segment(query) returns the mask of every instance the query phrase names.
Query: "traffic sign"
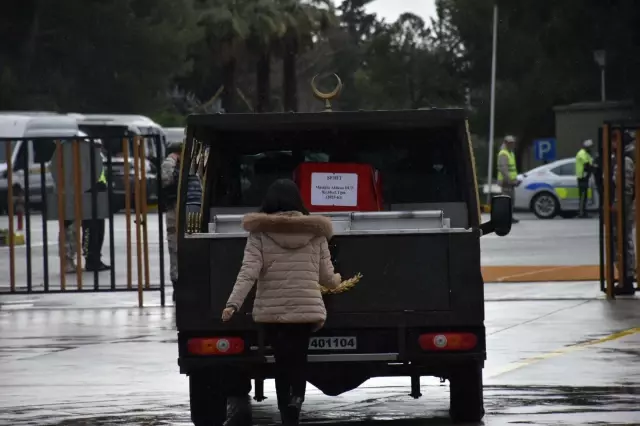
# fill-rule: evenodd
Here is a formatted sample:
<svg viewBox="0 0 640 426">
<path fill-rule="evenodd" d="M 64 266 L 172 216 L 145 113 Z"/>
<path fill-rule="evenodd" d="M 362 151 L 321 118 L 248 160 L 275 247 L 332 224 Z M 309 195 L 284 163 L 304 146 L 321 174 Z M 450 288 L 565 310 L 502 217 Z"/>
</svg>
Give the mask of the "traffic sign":
<svg viewBox="0 0 640 426">
<path fill-rule="evenodd" d="M 535 159 L 538 161 L 554 161 L 556 158 L 556 138 L 547 138 L 545 139 L 538 139 L 534 141 L 534 145 Z"/>
</svg>

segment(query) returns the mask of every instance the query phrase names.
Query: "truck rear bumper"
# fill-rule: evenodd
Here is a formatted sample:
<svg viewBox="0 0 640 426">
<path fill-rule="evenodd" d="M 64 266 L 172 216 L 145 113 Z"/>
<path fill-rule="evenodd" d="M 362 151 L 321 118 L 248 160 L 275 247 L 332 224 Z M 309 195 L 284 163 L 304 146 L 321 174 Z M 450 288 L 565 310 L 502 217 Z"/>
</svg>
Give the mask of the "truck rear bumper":
<svg viewBox="0 0 640 426">
<path fill-rule="evenodd" d="M 426 372 L 422 375 L 439 375 L 458 365 L 473 363 L 483 363 L 486 358 L 486 352 L 475 352 L 471 353 L 454 353 L 426 354 L 403 360 L 399 353 L 365 353 L 343 354 L 308 354 L 308 362 L 314 365 L 321 365 L 325 368 L 341 368 L 341 364 L 368 366 L 373 374 L 371 377 L 377 377 L 401 375 L 408 375 L 413 373 Z M 184 374 L 203 369 L 214 369 L 230 367 L 235 367 L 247 372 L 253 378 L 271 378 L 270 372 L 275 361 L 274 357 L 270 355 L 265 356 L 253 356 L 231 357 L 219 356 L 197 357 L 179 357 L 178 362 L 180 373 Z"/>
</svg>

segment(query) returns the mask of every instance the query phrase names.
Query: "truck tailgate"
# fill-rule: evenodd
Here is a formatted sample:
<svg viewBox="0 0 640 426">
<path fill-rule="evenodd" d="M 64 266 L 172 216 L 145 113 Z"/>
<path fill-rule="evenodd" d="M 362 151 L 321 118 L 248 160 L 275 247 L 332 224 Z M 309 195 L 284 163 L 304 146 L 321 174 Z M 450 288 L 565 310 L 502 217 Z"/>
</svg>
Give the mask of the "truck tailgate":
<svg viewBox="0 0 640 426">
<path fill-rule="evenodd" d="M 342 293 L 324 296 L 329 317 L 345 319 L 345 323 L 361 324 L 364 319 L 375 316 L 377 325 L 382 325 L 381 320 L 389 326 L 396 326 L 398 314 L 420 324 L 476 324 L 482 316 L 484 300 L 480 267 L 480 251 L 478 230 L 448 229 L 433 230 L 417 229 L 412 232 L 369 233 L 365 232 L 337 233 L 329 243 L 336 269 L 345 280 L 360 272 L 362 279 L 353 288 Z M 192 330 L 215 326 L 230 294 L 242 261 L 246 238 L 245 234 L 228 234 L 223 238 L 208 238 L 204 235 L 186 247 L 194 252 L 194 257 L 200 257 L 207 251 L 211 266 L 209 275 L 197 277 L 190 270 L 190 282 L 181 282 L 183 296 L 178 299 L 184 306 L 180 311 L 187 314 L 178 317 L 179 329 L 181 324 Z M 255 288 L 248 297 L 240 313 L 251 313 Z M 241 326 L 243 314 L 237 320 L 224 326 L 233 328 Z M 340 326 L 331 321 L 331 326 Z"/>
</svg>

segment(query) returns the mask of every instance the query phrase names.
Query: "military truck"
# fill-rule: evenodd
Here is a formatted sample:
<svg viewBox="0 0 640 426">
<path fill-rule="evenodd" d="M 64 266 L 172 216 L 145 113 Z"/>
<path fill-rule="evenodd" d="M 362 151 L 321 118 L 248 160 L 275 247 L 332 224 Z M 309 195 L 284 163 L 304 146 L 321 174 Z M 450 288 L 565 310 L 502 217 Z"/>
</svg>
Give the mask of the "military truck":
<svg viewBox="0 0 640 426">
<path fill-rule="evenodd" d="M 478 421 L 484 416 L 482 369 L 486 358 L 483 281 L 480 263 L 480 237 L 489 233 L 506 236 L 511 230 L 511 198 L 499 195 L 493 198 L 490 221 L 481 223 L 475 168 L 465 113 L 463 109 L 425 109 L 404 111 L 382 111 L 190 115 L 187 121 L 187 135 L 179 195 L 185 198 L 187 167 L 196 156 L 203 174 L 202 213 L 185 215 L 185 206 L 179 203 L 178 222 L 179 279 L 176 300 L 180 372 L 189 376 L 192 418 L 195 424 L 220 424 L 224 420 L 225 390 L 248 378 L 254 379 L 254 400 L 264 400 L 263 381 L 272 377 L 274 357 L 262 327 L 252 321 L 252 294 L 231 322 L 222 323 L 221 314 L 240 268 L 247 234 L 241 227 L 242 214 L 258 210 L 267 187 L 278 178 L 295 179 L 312 213 L 328 215 L 333 221 L 335 236 L 329 241 L 334 265 L 344 279 L 361 273 L 362 278 L 353 288 L 338 294 L 325 294 L 328 322 L 309 340 L 309 382 L 329 396 L 340 395 L 375 377 L 402 376 L 410 377 L 410 396 L 420 398 L 420 376 L 434 376 L 450 381 L 450 416 L 456 421 Z M 345 179 L 349 174 L 358 176 L 342 186 L 334 184 L 337 176 Z M 357 173 L 346 173 L 352 167 Z"/>
</svg>

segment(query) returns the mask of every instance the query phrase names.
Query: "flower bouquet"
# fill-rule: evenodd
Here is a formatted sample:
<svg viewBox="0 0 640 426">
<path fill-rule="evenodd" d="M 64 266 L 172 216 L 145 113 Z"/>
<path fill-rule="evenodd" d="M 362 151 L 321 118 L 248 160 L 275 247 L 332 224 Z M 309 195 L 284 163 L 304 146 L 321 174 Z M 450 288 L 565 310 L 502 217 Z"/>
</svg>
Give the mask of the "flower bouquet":
<svg viewBox="0 0 640 426">
<path fill-rule="evenodd" d="M 355 286 L 362 278 L 362 274 L 358 273 L 351 278 L 342 281 L 340 285 L 334 289 L 329 289 L 325 287 L 321 286 L 321 295 L 333 294 L 337 294 L 345 292 L 349 290 Z"/>
</svg>

